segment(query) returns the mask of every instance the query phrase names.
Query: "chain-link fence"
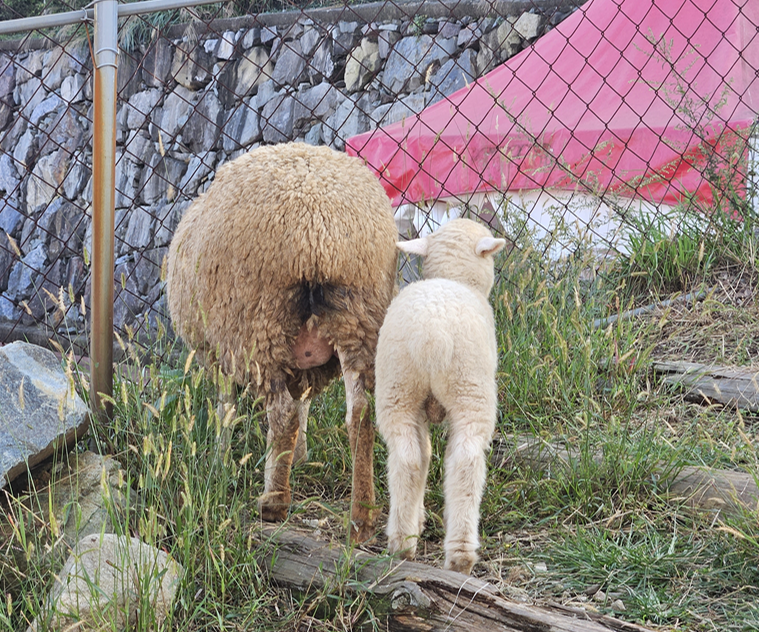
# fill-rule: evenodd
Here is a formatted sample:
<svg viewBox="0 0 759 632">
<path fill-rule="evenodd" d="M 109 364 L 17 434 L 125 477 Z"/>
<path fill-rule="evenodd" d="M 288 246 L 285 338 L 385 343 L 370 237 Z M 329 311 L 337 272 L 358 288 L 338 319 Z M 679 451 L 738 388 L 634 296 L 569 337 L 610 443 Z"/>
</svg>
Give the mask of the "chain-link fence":
<svg viewBox="0 0 759 632">
<path fill-rule="evenodd" d="M 722 199 L 745 200 L 750 185 L 748 147 L 756 110 L 757 11 L 741 0 L 596 0 L 457 1 L 388 2 L 228 17 L 229 3 L 122 18 L 118 75 L 114 326 L 120 334 L 153 336 L 168 325 L 161 272 L 171 235 L 188 204 L 208 187 L 220 165 L 261 144 L 298 140 L 359 153 L 381 178 L 396 206 L 400 233 L 423 232 L 454 214 L 473 213 L 517 242 L 525 229 L 550 239 L 549 256 L 562 256 L 571 246 L 570 227 L 601 250 L 618 248 L 619 231 L 632 207 L 654 213 L 687 200 L 711 208 Z M 55 337 L 85 353 L 90 290 L 93 107 L 91 26 L 85 22 L 54 31 L 32 32 L 0 43 L 0 342 L 23 337 L 40 343 Z"/>
</svg>

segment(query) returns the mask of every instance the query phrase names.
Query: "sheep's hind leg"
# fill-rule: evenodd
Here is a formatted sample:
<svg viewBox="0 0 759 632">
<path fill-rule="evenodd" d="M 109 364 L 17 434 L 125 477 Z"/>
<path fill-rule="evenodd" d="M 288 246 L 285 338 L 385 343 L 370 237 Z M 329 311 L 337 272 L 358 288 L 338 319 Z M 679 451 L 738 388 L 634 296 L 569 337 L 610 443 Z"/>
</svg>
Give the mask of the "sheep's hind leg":
<svg viewBox="0 0 759 632">
<path fill-rule="evenodd" d="M 444 568 L 468 574 L 477 560 L 479 512 L 486 476 L 486 452 L 492 433 L 492 423 L 484 416 L 477 415 L 475 410 L 449 411 L 450 427 L 445 462 L 445 519 L 446 535 L 444 545 L 446 556 Z M 477 417 L 483 417 L 482 422 Z"/>
<path fill-rule="evenodd" d="M 296 402 L 299 425 L 298 433 L 294 453 L 293 464 L 304 464 L 307 460 L 307 426 L 310 403 L 310 399 L 304 399 Z"/>
<path fill-rule="evenodd" d="M 346 422 L 353 463 L 351 517 L 350 528 L 350 540 L 354 542 L 364 542 L 373 536 L 375 531 L 375 516 L 376 512 L 373 477 L 373 454 L 375 430 L 369 414 L 369 404 L 366 392 L 366 378 L 364 373 L 350 369 L 346 357 L 341 350 L 337 350 L 343 371 L 346 395 Z"/>
<path fill-rule="evenodd" d="M 291 499 L 291 495 L 289 478 L 297 440 L 299 424 L 298 406 L 285 387 L 267 396 L 266 405 L 269 427 L 267 435 L 267 455 L 265 467 L 265 484 L 264 493 L 259 499 L 259 510 L 262 519 L 266 521 L 281 521 L 286 518 Z"/>
<path fill-rule="evenodd" d="M 421 410 L 416 414 L 401 412 L 402 406 L 396 406 L 394 411 L 382 416 L 380 430 L 388 448 L 388 481 L 390 500 L 390 508 L 387 526 L 388 542 L 388 549 L 391 554 L 399 553 L 404 559 L 414 559 L 416 551 L 418 538 L 424 527 L 424 495 L 431 454 L 431 446 L 428 425 L 422 417 Z"/>
</svg>

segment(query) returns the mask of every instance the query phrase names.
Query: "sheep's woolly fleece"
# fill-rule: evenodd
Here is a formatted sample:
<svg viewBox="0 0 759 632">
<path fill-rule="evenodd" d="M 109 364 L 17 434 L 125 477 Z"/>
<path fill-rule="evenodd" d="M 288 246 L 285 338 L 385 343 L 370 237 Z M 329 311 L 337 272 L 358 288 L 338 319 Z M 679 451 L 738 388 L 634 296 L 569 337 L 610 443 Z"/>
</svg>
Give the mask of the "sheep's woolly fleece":
<svg viewBox="0 0 759 632">
<path fill-rule="evenodd" d="M 294 397 L 310 387 L 313 396 L 341 371 L 336 357 L 323 366 L 302 370 L 296 367 L 292 347 L 304 322 L 318 326 L 319 334 L 346 352 L 356 370 L 371 370 L 378 332 L 395 287 L 397 234 L 388 198 L 374 175 L 357 159 L 333 150 L 299 143 L 257 148 L 220 168 L 210 189 L 190 206 L 179 225 L 169 250 L 167 285 L 169 310 L 177 333 L 207 362 L 219 361 L 222 371 L 241 384 L 263 382 L 263 390 L 277 390 L 284 379 Z M 329 309 L 315 316 L 309 309 L 308 288 L 324 292 L 323 302 Z"/>
</svg>

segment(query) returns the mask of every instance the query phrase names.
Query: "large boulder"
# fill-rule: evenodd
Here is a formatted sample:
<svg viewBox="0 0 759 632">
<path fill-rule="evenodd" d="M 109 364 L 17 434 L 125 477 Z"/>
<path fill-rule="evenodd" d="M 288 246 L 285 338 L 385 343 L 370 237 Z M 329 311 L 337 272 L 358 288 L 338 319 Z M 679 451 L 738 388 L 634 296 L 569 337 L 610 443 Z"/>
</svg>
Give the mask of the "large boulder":
<svg viewBox="0 0 759 632">
<path fill-rule="evenodd" d="M 184 571 L 182 567 L 167 554 L 132 537 L 105 534 L 86 536 L 77 545 L 61 571 L 55 575 L 54 584 L 44 610 L 26 632 L 62 632 L 66 630 L 116 630 L 121 631 L 137 629 L 139 617 L 139 630 L 158 630 L 170 611 L 175 594 Z"/>
<path fill-rule="evenodd" d="M 86 432 L 89 416 L 87 407 L 75 391 L 71 377 L 66 375 L 61 367 L 61 363 L 51 351 L 23 342 L 16 342 L 0 348 L 0 477 L 0 487 L 51 455 L 58 448 L 71 445 Z"/>
</svg>

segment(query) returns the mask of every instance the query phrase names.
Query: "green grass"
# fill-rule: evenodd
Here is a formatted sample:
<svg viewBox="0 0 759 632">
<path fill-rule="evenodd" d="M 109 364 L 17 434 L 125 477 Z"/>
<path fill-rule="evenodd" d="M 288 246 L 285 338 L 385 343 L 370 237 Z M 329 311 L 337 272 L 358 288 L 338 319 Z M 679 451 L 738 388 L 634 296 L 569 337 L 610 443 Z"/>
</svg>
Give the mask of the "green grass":
<svg viewBox="0 0 759 632">
<path fill-rule="evenodd" d="M 482 561 L 474 570 L 509 594 L 587 607 L 653 628 L 695 630 L 746 630 L 759 628 L 759 539 L 756 511 L 729 516 L 694 511 L 666 497 L 666 482 L 687 464 L 744 470 L 759 478 L 758 429 L 755 416 L 684 401 L 681 394 L 664 386 L 648 368 L 651 355 L 666 336 L 674 350 L 682 330 L 671 330 L 665 313 L 594 328 L 593 320 L 625 310 L 638 300 L 615 267 L 609 275 L 595 274 L 590 252 L 564 264 L 558 277 L 526 247 L 499 261 L 502 275 L 492 294 L 499 341 L 499 417 L 481 515 Z M 256 502 L 262 490 L 265 443 L 262 414 L 250 393 L 240 395 L 236 415 L 222 420 L 216 414 L 216 375 L 184 355 L 174 362 L 159 344 L 153 355 L 132 368 L 115 382 L 113 422 L 94 430 L 97 446 L 111 449 L 123 467 L 128 490 L 126 511 L 112 511 L 117 528 L 171 553 L 186 569 L 171 617 L 161 630 L 291 630 L 312 625 L 312 629 L 349 630 L 374 619 L 365 596 L 349 589 L 349 579 L 312 594 L 292 594 L 267 582 Z M 344 543 L 350 497 L 351 462 L 344 425 L 345 404 L 342 384 L 336 383 L 311 404 L 308 462 L 294 468 L 291 525 L 320 530 L 321 536 Z M 0 524 L 0 580 L 4 602 L 0 609 L 0 629 L 23 629 L 41 609 L 54 571 L 63 561 L 56 525 L 20 491 L 5 497 L 6 517 Z M 420 561 L 441 565 L 443 530 L 442 458 L 432 460 L 426 503 L 427 523 L 419 549 Z M 662 246 L 656 251 L 659 270 L 689 270 L 671 278 L 706 284 L 722 263 L 677 265 L 678 251 Z M 377 500 L 386 509 L 385 448 L 378 440 L 375 451 Z M 563 457 L 546 462 L 516 450 L 524 441 L 543 446 L 542 452 L 563 451 Z M 433 446 L 436 455 L 444 454 L 446 428 L 434 427 Z M 664 294 L 668 287 L 662 275 L 638 291 Z M 741 270 L 752 279 L 756 261 L 746 249 Z M 642 240 L 626 265 L 648 261 Z M 747 247 L 742 233 L 727 253 L 736 257 Z M 233 439 L 228 449 L 220 448 L 225 425 L 232 427 Z M 739 313 L 757 303 L 752 302 L 725 306 Z M 715 295 L 709 308 L 712 320 L 720 318 Z M 381 533 L 371 550 L 381 552 L 385 540 Z"/>
</svg>

